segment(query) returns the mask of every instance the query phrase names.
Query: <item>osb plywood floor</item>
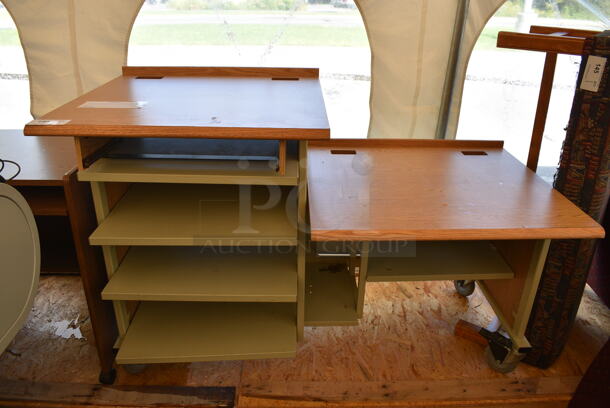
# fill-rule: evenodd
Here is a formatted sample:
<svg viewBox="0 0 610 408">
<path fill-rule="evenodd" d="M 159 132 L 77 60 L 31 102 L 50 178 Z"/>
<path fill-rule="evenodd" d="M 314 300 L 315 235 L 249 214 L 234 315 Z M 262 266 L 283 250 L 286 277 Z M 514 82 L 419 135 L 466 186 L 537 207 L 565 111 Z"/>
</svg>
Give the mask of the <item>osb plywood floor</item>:
<svg viewBox="0 0 610 408">
<path fill-rule="evenodd" d="M 289 406 L 401 406 L 499 406 L 565 406 L 583 373 L 610 335 L 610 312 L 587 287 L 567 348 L 559 359 L 550 369 L 542 370 L 523 364 L 513 373 L 502 375 L 489 369 L 484 360 L 481 347 L 453 335 L 454 324 L 461 318 L 485 326 L 492 318 L 491 309 L 479 292 L 467 299 L 456 294 L 451 282 L 369 283 L 364 316 L 359 326 L 345 327 L 308 328 L 295 359 L 152 365 L 141 375 L 131 375 L 119 368 L 116 385 L 237 386 L 240 407 Z M 47 383 L 68 383 L 95 384 L 99 373 L 86 306 L 78 277 L 66 276 L 41 277 L 39 293 L 27 324 L 0 358 L 0 379 Z"/>
</svg>

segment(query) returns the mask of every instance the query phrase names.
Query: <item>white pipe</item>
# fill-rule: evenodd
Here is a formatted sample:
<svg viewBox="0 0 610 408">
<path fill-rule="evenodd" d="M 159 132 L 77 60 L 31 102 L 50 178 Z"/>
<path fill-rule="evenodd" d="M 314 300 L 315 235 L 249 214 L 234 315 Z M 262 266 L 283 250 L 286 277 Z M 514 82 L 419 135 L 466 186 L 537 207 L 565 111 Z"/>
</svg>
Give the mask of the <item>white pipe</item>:
<svg viewBox="0 0 610 408">
<path fill-rule="evenodd" d="M 516 26 L 516 31 L 521 32 L 528 32 L 532 22 L 536 19 L 536 14 L 533 9 L 533 0 L 525 0 L 522 11 L 518 15 Z"/>
<path fill-rule="evenodd" d="M 487 330 L 491 332 L 495 332 L 500 328 L 501 324 L 499 319 L 497 318 L 499 317 L 494 317 L 492 321 L 490 322 L 486 328 Z"/>
</svg>

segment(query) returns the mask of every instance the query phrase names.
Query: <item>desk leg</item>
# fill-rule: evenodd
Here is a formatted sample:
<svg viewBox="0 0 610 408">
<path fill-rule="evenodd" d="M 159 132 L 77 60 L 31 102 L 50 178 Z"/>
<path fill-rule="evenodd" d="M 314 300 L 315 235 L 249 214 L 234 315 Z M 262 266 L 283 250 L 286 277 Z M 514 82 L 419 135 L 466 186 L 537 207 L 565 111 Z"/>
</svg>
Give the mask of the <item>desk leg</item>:
<svg viewBox="0 0 610 408">
<path fill-rule="evenodd" d="M 357 318 L 363 318 L 363 312 L 365 293 L 367 278 L 368 264 L 370 245 L 368 242 L 361 242 L 360 245 L 360 262 L 358 282 L 357 305 Z"/>
<path fill-rule="evenodd" d="M 299 244 L 297 250 L 297 340 L 298 342 L 302 341 L 304 337 L 305 313 L 305 299 L 306 259 L 306 254 L 305 241 L 300 239 L 299 240 Z M 299 232 L 299 237 L 304 236 L 304 233 Z"/>
<path fill-rule="evenodd" d="M 100 250 L 88 244 L 88 237 L 93 232 L 97 224 L 88 183 L 78 183 L 75 170 L 64 176 L 64 189 L 68 211 L 80 272 L 83 288 L 87 303 L 101 369 L 100 382 L 107 384 L 113 383 L 117 372 L 113 369 L 114 355 L 113 347 L 117 337 L 116 323 L 113 312 L 112 303 L 101 300 L 101 292 L 108 281 L 104 266 L 102 254 Z"/>
<path fill-rule="evenodd" d="M 307 204 L 308 197 L 307 176 L 307 141 L 299 141 L 299 183 L 297 187 L 297 200 L 298 198 L 297 213 L 298 241 L 297 256 L 297 341 L 302 341 L 304 337 L 305 305 L 306 257 L 307 259 L 308 245 Z M 284 140 L 283 147 L 285 157 L 286 144 Z M 280 141 L 280 149 L 282 149 L 282 141 Z"/>
<path fill-rule="evenodd" d="M 519 360 L 531 347 L 525 336 L 527 326 L 550 245 L 550 240 L 533 240 L 529 241 L 496 241 L 494 244 L 515 273 L 514 279 L 508 280 L 501 280 L 479 281 L 479 286 L 488 300 L 501 323 L 502 327 L 510 336 L 512 343 L 512 349 L 508 357 Z"/>
<path fill-rule="evenodd" d="M 278 167 L 277 171 L 280 176 L 284 176 L 285 175 L 286 165 L 287 145 L 287 141 L 285 140 L 279 140 L 278 155 Z"/>
</svg>

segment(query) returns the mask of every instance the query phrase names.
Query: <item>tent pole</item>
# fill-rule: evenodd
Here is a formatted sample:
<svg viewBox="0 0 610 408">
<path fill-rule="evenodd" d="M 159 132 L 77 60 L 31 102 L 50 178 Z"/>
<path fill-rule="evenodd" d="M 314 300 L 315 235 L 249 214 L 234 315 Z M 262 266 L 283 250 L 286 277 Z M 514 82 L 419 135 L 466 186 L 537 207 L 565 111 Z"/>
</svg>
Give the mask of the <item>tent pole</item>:
<svg viewBox="0 0 610 408">
<path fill-rule="evenodd" d="M 457 72 L 457 64 L 463 35 L 467 18 L 469 6 L 469 0 L 458 0 L 454 29 L 448 61 L 447 72 L 444 83 L 443 91 L 437 124 L 435 138 L 444 140 L 447 129 L 455 80 Z"/>
</svg>

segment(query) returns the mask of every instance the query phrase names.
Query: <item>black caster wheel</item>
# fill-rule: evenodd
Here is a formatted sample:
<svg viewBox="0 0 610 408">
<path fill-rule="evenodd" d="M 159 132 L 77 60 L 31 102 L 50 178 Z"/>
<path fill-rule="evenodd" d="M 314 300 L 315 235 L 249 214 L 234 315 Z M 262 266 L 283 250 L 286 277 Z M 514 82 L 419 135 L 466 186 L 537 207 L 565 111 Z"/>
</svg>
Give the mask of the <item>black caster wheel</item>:
<svg viewBox="0 0 610 408">
<path fill-rule="evenodd" d="M 149 366 L 146 364 L 124 364 L 126 365 L 122 365 L 123 369 L 128 373 L 134 375 L 140 374 L 145 371 L 145 369 Z"/>
<path fill-rule="evenodd" d="M 116 376 L 117 373 L 115 369 L 111 369 L 111 370 L 106 372 L 102 371 L 99 376 L 99 382 L 102 384 L 107 385 L 111 385 L 115 382 Z"/>
<path fill-rule="evenodd" d="M 511 372 L 515 370 L 521 359 L 520 357 L 514 356 L 510 354 L 505 360 L 506 361 L 501 362 L 495 358 L 489 346 L 485 347 L 485 358 L 488 365 L 494 370 L 501 373 L 506 374 Z"/>
<path fill-rule="evenodd" d="M 465 297 L 472 295 L 475 289 L 475 281 L 455 280 L 454 283 L 455 288 L 458 294 Z"/>
</svg>

